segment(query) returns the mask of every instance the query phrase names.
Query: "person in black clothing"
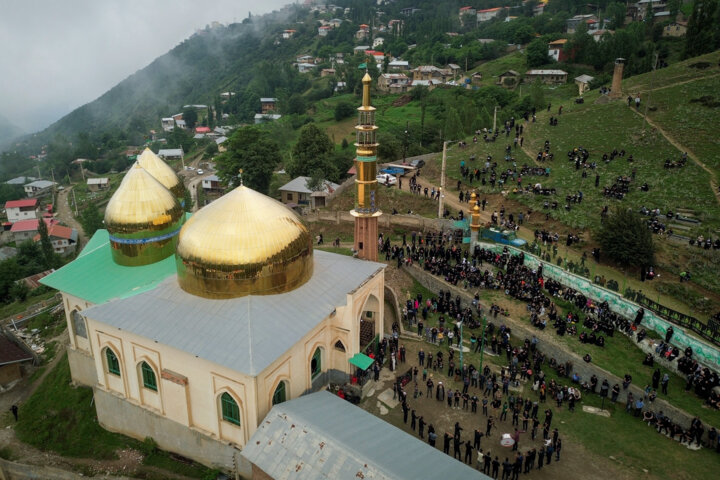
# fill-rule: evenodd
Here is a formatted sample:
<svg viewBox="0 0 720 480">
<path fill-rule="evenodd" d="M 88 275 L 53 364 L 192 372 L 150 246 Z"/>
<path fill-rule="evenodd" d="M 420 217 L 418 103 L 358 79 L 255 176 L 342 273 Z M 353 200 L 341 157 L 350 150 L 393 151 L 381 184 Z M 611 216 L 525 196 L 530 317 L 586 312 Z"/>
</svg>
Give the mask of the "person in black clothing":
<svg viewBox="0 0 720 480">
<path fill-rule="evenodd" d="M 453 440 L 453 458 L 457 458 L 458 460 L 462 461 L 461 454 L 461 443 L 460 438 L 456 436 Z"/>
<path fill-rule="evenodd" d="M 541 446 L 538 452 L 538 469 L 540 470 L 542 469 L 545 456 L 545 450 L 544 446 Z"/>
<path fill-rule="evenodd" d="M 486 475 L 490 475 L 490 471 L 492 459 L 490 453 L 491 452 L 486 452 L 485 456 L 484 457 L 483 473 Z"/>
<path fill-rule="evenodd" d="M 408 415 L 409 409 L 409 407 L 406 402 L 403 402 L 402 406 L 403 412 L 404 423 L 407 424 Z"/>
<path fill-rule="evenodd" d="M 510 460 L 506 457 L 505 461 L 502 464 L 503 468 L 502 477 L 503 480 L 509 480 L 511 471 L 512 465 L 509 461 Z"/>
<path fill-rule="evenodd" d="M 499 458 L 496 456 L 494 460 L 492 462 L 492 475 L 491 475 L 493 479 L 497 480 L 499 471 L 500 461 L 499 463 Z"/>
<path fill-rule="evenodd" d="M 468 439 L 465 444 L 466 451 L 465 454 L 465 463 L 469 465 L 473 462 L 472 461 L 473 445 L 472 444 Z"/>
<path fill-rule="evenodd" d="M 445 432 L 443 439 L 443 450 L 445 454 L 449 454 L 450 443 L 451 437 L 448 432 Z"/>
<path fill-rule="evenodd" d="M 19 410 L 17 405 L 13 404 L 10 409 L 14 417 L 16 423 L 18 420 L 18 412 Z"/>
<path fill-rule="evenodd" d="M 493 416 L 489 416 L 487 421 L 486 434 L 484 434 L 488 437 L 492 436 L 491 435 L 491 430 L 493 426 L 494 423 L 492 417 Z"/>
<path fill-rule="evenodd" d="M 426 424 L 426 423 L 424 420 L 423 416 L 420 416 L 418 421 L 419 425 L 418 424 L 419 430 L 419 434 L 420 438 L 424 438 L 424 428 Z"/>
<path fill-rule="evenodd" d="M 416 425 L 417 416 L 415 411 L 414 408 L 411 412 L 411 428 L 414 432 L 415 431 Z"/>
<path fill-rule="evenodd" d="M 484 435 L 479 430 L 475 430 L 474 435 L 474 448 L 476 449 L 480 449 L 481 443 L 481 437 Z"/>
</svg>

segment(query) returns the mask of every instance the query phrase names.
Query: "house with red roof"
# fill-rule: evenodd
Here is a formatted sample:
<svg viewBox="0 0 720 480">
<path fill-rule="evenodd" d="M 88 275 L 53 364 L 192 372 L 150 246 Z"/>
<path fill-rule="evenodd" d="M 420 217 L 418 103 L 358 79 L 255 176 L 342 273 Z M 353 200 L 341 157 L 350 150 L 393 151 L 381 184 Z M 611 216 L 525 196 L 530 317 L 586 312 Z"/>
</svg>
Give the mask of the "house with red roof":
<svg viewBox="0 0 720 480">
<path fill-rule="evenodd" d="M 505 7 L 496 7 L 494 8 L 486 9 L 477 11 L 477 21 L 478 23 L 490 20 L 499 16 L 505 9 Z"/>
<path fill-rule="evenodd" d="M 38 227 L 39 219 L 29 219 L 15 222 L 10 229 L 14 241 L 18 244 L 26 240 L 33 239 L 38 233 Z M 43 219 L 48 227 L 57 223 L 57 220 L 51 218 Z"/>
<path fill-rule="evenodd" d="M 7 201 L 5 205 L 6 214 L 9 222 L 14 223 L 18 221 L 33 219 L 37 218 L 38 198 L 29 198 L 27 199 Z"/>
<path fill-rule="evenodd" d="M 73 252 L 77 243 L 78 233 L 75 229 L 57 224 L 57 223 L 48 226 L 48 235 L 55 252 L 56 253 L 63 255 Z M 38 232 L 32 239 L 36 242 L 40 242 L 40 236 Z"/>
<path fill-rule="evenodd" d="M 32 363 L 35 359 L 26 346 L 20 346 L 20 341 L 15 338 L 11 339 L 0 333 L 0 386 L 4 386 L 23 377 L 24 365 Z"/>
<path fill-rule="evenodd" d="M 204 126 L 200 126 L 195 128 L 195 133 L 198 134 L 208 134 L 212 132 L 213 131 L 209 128 L 211 127 Z"/>
</svg>

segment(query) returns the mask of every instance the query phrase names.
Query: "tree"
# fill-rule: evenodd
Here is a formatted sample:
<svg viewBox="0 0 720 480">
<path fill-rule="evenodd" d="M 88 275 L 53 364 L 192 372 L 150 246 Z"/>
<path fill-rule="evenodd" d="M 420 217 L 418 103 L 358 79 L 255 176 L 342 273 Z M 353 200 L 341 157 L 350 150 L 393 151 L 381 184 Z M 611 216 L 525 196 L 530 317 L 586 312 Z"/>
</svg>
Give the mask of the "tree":
<svg viewBox="0 0 720 480">
<path fill-rule="evenodd" d="M 38 232 L 40 236 L 40 242 L 41 246 L 42 258 L 45 268 L 48 269 L 53 268 L 56 259 L 54 250 L 49 235 L 47 224 L 43 219 L 39 219 L 38 224 Z"/>
<path fill-rule="evenodd" d="M 542 83 L 538 77 L 530 88 L 530 98 L 533 106 L 539 109 L 546 105 Z"/>
<path fill-rule="evenodd" d="M 91 202 L 82 212 L 80 219 L 81 224 L 85 233 L 88 237 L 92 237 L 98 229 L 102 229 L 104 225 L 104 222 L 99 210 L 95 204 Z"/>
<path fill-rule="evenodd" d="M 652 235 L 645 222 L 630 209 L 617 208 L 605 220 L 596 237 L 599 242 L 604 253 L 619 264 L 635 266 L 649 266 L 653 264 L 654 258 L 654 247 Z"/>
<path fill-rule="evenodd" d="M 717 22 L 720 9 L 718 6 L 718 0 L 696 0 L 693 4 L 693 9 L 689 19 L 685 46 L 684 57 L 689 58 L 713 51 L 718 48 L 720 41 L 720 27 Z"/>
<path fill-rule="evenodd" d="M 611 20 L 610 28 L 615 30 L 624 26 L 627 8 L 625 4 L 618 2 L 613 2 L 608 5 L 606 9 L 606 17 L 610 18 Z"/>
<path fill-rule="evenodd" d="M 337 104 L 334 111 L 334 117 L 336 121 L 340 121 L 353 115 L 356 110 L 354 106 L 348 102 L 342 101 Z"/>
<path fill-rule="evenodd" d="M 526 62 L 528 67 L 532 68 L 544 65 L 549 62 L 548 53 L 548 45 L 546 41 L 541 38 L 536 38 L 529 43 L 526 50 Z"/>
<path fill-rule="evenodd" d="M 282 159 L 279 153 L 279 146 L 268 130 L 260 126 L 249 126 L 238 129 L 226 142 L 228 150 L 216 158 L 218 169 L 219 177 L 230 186 L 239 186 L 239 170 L 243 170 L 242 176 L 243 184 L 267 195 L 273 172 Z"/>
<path fill-rule="evenodd" d="M 325 132 L 321 130 L 313 122 L 302 127 L 298 140 L 292 150 L 292 157 L 286 166 L 286 170 L 293 178 L 302 175 L 306 176 L 319 169 L 324 172 L 327 178 L 333 177 L 336 172 L 335 166 L 331 163 L 330 155 L 334 150 L 334 146 L 332 142 Z"/>
<path fill-rule="evenodd" d="M 198 119 L 197 111 L 193 108 L 188 108 L 182 112 L 183 117 L 182 118 L 185 122 L 187 129 L 194 129 Z"/>
<path fill-rule="evenodd" d="M 464 136 L 463 126 L 458 113 L 456 109 L 451 107 L 447 111 L 443 133 L 444 140 L 458 140 Z"/>
<path fill-rule="evenodd" d="M 190 190 L 186 188 L 184 190 L 183 199 L 183 203 L 184 211 L 187 212 L 192 212 L 193 204 L 192 196 Z"/>
</svg>

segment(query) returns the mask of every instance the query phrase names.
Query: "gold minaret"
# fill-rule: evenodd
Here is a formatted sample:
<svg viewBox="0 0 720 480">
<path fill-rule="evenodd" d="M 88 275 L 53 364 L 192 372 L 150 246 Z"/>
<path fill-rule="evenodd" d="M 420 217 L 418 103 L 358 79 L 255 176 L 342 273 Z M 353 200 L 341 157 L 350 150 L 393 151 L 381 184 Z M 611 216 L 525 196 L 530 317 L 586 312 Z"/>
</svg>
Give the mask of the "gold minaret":
<svg viewBox="0 0 720 480">
<path fill-rule="evenodd" d="M 356 195 L 355 208 L 350 212 L 355 218 L 354 246 L 359 258 L 374 261 L 378 260 L 378 217 L 383 214 L 377 207 L 377 151 L 378 145 L 376 141 L 375 108 L 370 105 L 370 90 L 371 78 L 367 72 L 362 80 L 363 86 L 363 93 L 362 106 L 358 108 L 358 123 L 355 127 L 357 136 L 355 165 L 356 171 Z"/>
</svg>

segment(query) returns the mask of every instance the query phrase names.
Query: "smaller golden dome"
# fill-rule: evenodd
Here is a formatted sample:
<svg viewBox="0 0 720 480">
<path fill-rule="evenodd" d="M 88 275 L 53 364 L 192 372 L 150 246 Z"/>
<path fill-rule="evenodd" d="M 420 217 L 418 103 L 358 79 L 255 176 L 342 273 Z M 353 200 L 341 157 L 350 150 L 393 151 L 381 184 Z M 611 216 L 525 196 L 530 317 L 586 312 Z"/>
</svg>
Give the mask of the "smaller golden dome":
<svg viewBox="0 0 720 480">
<path fill-rule="evenodd" d="M 186 223 L 179 235 L 177 254 L 178 280 L 181 288 L 192 294 L 208 298 L 232 298 L 253 294 L 257 295 L 274 294 L 290 291 L 306 282 L 312 275 L 313 268 L 312 251 L 312 242 L 309 232 L 294 212 L 281 203 L 249 188 L 241 185 L 197 212 Z"/>
<path fill-rule="evenodd" d="M 174 253 L 177 242 L 177 237 L 184 217 L 184 213 L 178 201 L 169 190 L 136 163 L 128 172 L 106 207 L 105 216 L 105 224 L 108 231 L 114 260 L 118 264 L 128 266 L 147 265 L 166 258 Z"/>
<path fill-rule="evenodd" d="M 473 211 L 475 214 L 479 214 L 480 210 L 480 208 L 476 203 L 474 207 L 473 206 Z"/>
<path fill-rule="evenodd" d="M 137 163 L 169 190 L 170 190 L 177 199 L 184 199 L 184 185 L 174 170 L 150 149 L 146 148 L 137 158 Z"/>
</svg>

